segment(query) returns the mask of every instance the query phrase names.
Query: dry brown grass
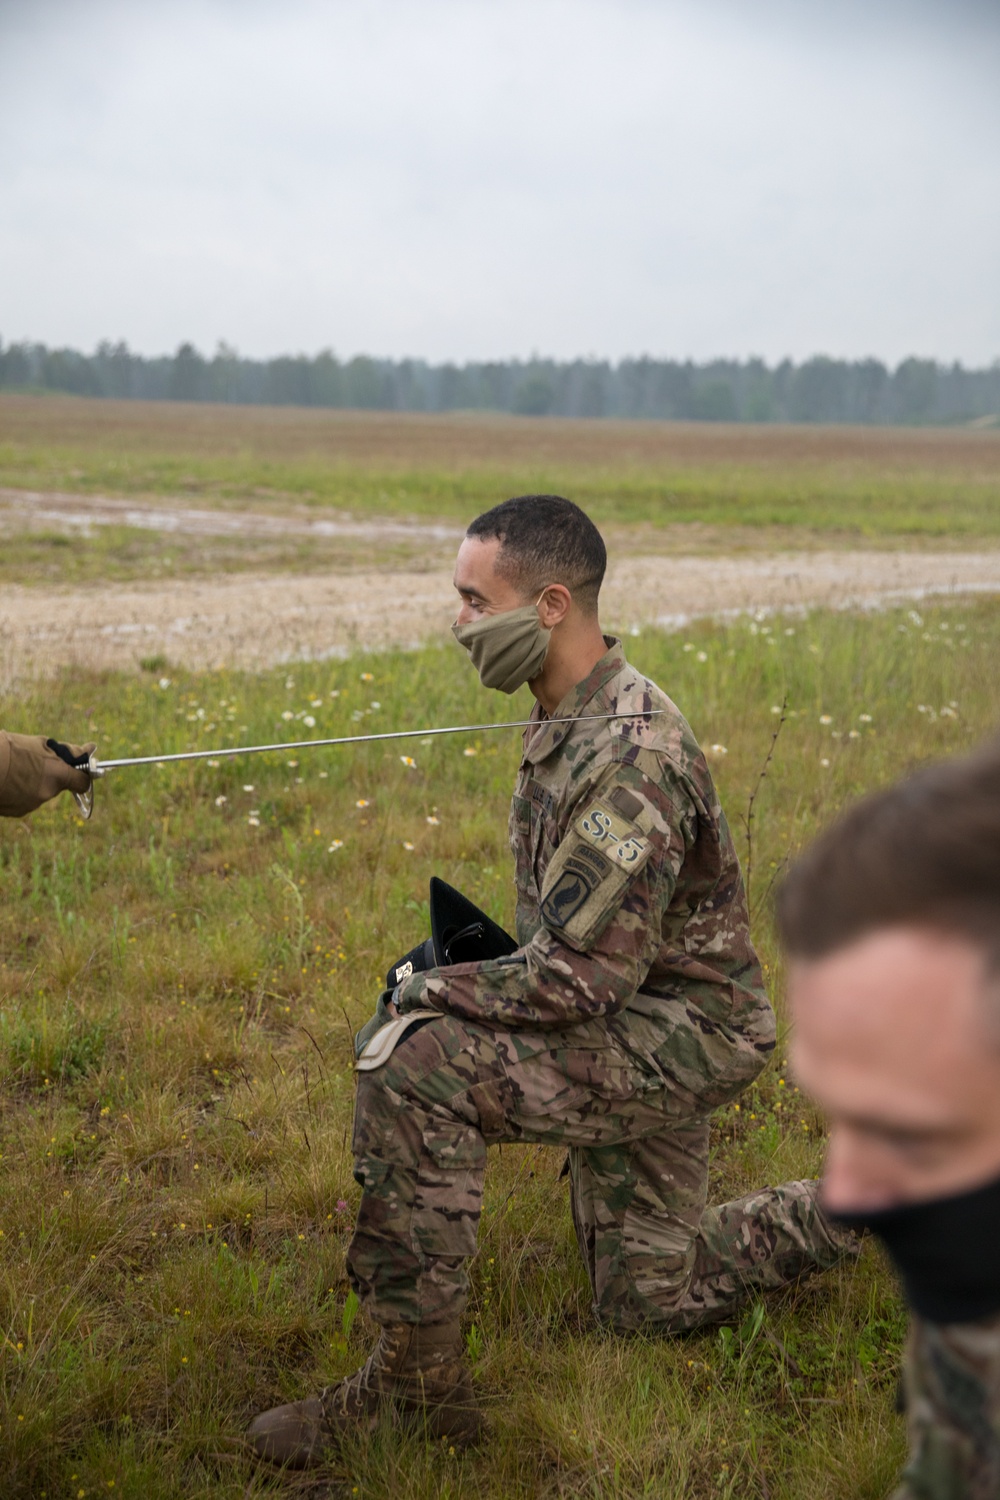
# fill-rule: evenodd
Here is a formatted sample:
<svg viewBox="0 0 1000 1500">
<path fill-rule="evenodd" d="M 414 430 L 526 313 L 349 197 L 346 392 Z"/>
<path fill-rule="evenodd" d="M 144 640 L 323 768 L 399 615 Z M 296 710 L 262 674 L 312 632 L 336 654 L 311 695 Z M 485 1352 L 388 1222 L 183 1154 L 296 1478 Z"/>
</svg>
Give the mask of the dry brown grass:
<svg viewBox="0 0 1000 1500">
<path fill-rule="evenodd" d="M 0 443 L 113 446 L 135 453 L 250 456 L 278 462 L 311 457 L 352 468 L 464 470 L 470 468 L 576 467 L 690 469 L 713 465 L 769 468 L 844 466 L 847 470 L 886 473 L 956 472 L 970 477 L 1000 474 L 1000 430 L 793 426 L 533 418 L 477 413 L 435 415 L 219 405 L 196 403 L 96 400 L 67 396 L 40 397 L 0 394 Z"/>
</svg>

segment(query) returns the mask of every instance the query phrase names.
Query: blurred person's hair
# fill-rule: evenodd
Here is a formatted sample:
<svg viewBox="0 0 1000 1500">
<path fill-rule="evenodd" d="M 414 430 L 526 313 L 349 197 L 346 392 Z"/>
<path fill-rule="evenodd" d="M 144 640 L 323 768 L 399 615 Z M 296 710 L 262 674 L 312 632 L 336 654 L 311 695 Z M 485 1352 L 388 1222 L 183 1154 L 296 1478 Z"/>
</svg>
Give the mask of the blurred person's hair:
<svg viewBox="0 0 1000 1500">
<path fill-rule="evenodd" d="M 994 741 L 969 756 L 928 767 L 855 803 L 824 831 L 794 864 L 777 893 L 778 930 L 788 953 L 797 958 L 820 959 L 880 929 L 899 926 L 922 927 L 964 937 L 982 949 L 988 973 L 1000 976 L 1000 741 Z"/>
<path fill-rule="evenodd" d="M 549 583 L 564 583 L 576 603 L 586 614 L 596 614 L 598 596 L 607 563 L 606 547 L 596 526 L 577 505 L 561 496 L 544 494 L 516 496 L 498 504 L 478 517 L 468 527 L 467 536 L 483 541 L 499 539 L 500 545 L 495 564 L 496 572 L 527 596 L 539 593 Z"/>
</svg>

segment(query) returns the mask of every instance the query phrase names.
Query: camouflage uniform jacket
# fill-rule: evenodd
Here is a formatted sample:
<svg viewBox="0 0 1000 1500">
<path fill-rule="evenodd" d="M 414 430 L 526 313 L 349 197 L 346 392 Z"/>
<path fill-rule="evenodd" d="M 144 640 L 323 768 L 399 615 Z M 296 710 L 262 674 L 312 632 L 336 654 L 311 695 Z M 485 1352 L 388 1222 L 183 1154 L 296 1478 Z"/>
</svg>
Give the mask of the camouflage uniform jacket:
<svg viewBox="0 0 1000 1500">
<path fill-rule="evenodd" d="M 641 1064 L 690 1092 L 709 1108 L 734 1094 L 760 1070 L 774 1044 L 774 1020 L 750 938 L 745 891 L 735 849 L 707 764 L 684 717 L 664 693 L 628 665 L 620 642 L 607 638 L 608 652 L 558 706 L 552 719 L 624 712 L 627 718 L 575 724 L 551 724 L 537 705 L 524 744 L 510 815 L 510 839 L 515 861 L 519 952 L 510 958 L 417 973 L 400 985 L 396 1000 L 402 1012 L 425 1005 L 471 1020 L 520 1029 L 570 1028 L 601 1019 Z"/>
<path fill-rule="evenodd" d="M 941 1326 L 913 1316 L 904 1369 L 910 1455 L 898 1489 L 893 1492 L 893 1500 L 996 1500 L 1000 1493 L 1000 1313 L 981 1321 Z"/>
</svg>

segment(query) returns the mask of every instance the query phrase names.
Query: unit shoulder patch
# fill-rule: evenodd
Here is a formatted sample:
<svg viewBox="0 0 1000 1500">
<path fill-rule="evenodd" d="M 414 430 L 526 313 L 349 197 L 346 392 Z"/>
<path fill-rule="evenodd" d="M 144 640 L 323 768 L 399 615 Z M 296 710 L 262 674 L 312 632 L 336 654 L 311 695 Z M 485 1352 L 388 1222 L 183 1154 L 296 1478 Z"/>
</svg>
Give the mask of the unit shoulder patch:
<svg viewBox="0 0 1000 1500">
<path fill-rule="evenodd" d="M 575 821 L 574 828 L 580 838 L 599 849 L 616 863 L 626 869 L 639 864 L 648 851 L 649 841 L 634 824 L 630 823 L 607 802 L 596 799 L 584 814 Z"/>
<path fill-rule="evenodd" d="M 585 804 L 584 810 L 574 821 L 549 864 L 541 896 L 541 915 L 546 925 L 573 946 L 581 950 L 596 938 L 620 904 L 625 888 L 646 862 L 652 847 L 648 836 L 613 807 L 608 799 L 596 798 Z"/>
</svg>

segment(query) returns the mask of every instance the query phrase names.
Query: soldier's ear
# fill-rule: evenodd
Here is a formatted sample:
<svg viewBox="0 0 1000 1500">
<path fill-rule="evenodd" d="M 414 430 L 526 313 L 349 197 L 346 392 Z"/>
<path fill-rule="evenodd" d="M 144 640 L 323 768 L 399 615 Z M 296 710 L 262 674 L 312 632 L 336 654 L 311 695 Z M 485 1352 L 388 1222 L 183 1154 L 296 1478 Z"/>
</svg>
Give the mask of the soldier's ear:
<svg viewBox="0 0 1000 1500">
<path fill-rule="evenodd" d="M 558 583 L 546 585 L 537 602 L 540 622 L 544 629 L 552 629 L 567 617 L 572 605 L 572 595 L 565 585 Z"/>
</svg>

